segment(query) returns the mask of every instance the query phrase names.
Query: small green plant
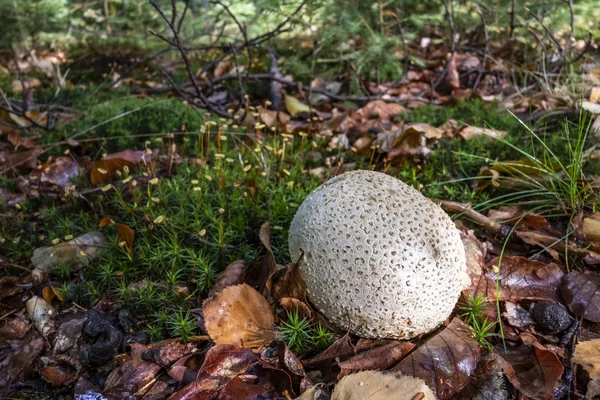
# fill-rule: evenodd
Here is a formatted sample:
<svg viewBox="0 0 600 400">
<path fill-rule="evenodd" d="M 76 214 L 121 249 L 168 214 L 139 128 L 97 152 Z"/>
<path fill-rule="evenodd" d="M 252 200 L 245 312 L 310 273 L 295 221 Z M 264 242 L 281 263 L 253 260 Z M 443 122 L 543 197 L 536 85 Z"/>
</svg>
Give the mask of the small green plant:
<svg viewBox="0 0 600 400">
<path fill-rule="evenodd" d="M 319 323 L 313 330 L 313 334 L 312 343 L 315 350 L 320 351 L 324 350 L 330 346 L 335 340 L 335 335 L 325 328 Z"/>
<path fill-rule="evenodd" d="M 490 304 L 485 296 L 478 294 L 473 295 L 471 292 L 459 306 L 461 312 L 461 316 L 467 325 L 474 339 L 483 347 L 490 349 L 493 347 L 489 340 L 491 337 L 498 336 L 494 331 L 497 321 L 488 323 L 488 318 L 486 315 L 486 309 Z"/>
<path fill-rule="evenodd" d="M 169 331 L 173 337 L 178 337 L 185 341 L 189 339 L 197 330 L 197 326 L 194 319 L 189 312 L 179 311 L 170 316 L 167 322 L 167 326 Z"/>
<path fill-rule="evenodd" d="M 146 332 L 150 338 L 152 342 L 159 341 L 165 338 L 165 335 L 164 330 L 161 325 L 155 324 L 149 324 L 146 328 Z"/>
<path fill-rule="evenodd" d="M 279 329 L 279 332 L 290 349 L 296 354 L 300 354 L 310 349 L 314 341 L 312 333 L 312 327 L 310 321 L 305 317 L 301 317 L 297 309 L 291 312 L 287 311 L 287 321 L 283 321 Z"/>
</svg>

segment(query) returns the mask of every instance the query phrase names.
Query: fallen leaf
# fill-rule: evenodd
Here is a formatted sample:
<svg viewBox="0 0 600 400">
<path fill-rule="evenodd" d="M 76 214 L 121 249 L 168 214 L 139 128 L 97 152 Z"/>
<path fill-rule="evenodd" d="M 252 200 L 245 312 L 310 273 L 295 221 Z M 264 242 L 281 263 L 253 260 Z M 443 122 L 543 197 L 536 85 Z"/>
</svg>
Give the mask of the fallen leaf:
<svg viewBox="0 0 600 400">
<path fill-rule="evenodd" d="M 36 168 L 39 155 L 42 153 L 42 149 L 38 147 L 27 151 L 17 153 L 13 152 L 9 153 L 5 152 L 0 152 L 0 173 L 5 172 L 11 169 L 16 168 L 22 171 L 29 171 Z"/>
<path fill-rule="evenodd" d="M 4 325 L 0 327 L 0 341 L 3 341 L 11 339 L 20 339 L 24 337 L 29 331 L 32 327 L 21 317 L 15 317 L 5 321 Z"/>
<path fill-rule="evenodd" d="M 503 256 L 501 265 L 497 265 L 500 258 L 496 258 L 490 261 L 489 266 L 485 274 L 487 282 L 487 297 L 501 301 L 540 300 L 560 300 L 559 288 L 561 284 L 561 280 L 564 274 L 558 265 L 554 263 L 546 264 L 519 256 Z M 498 276 L 493 270 L 494 265 L 500 268 Z M 496 293 L 496 280 L 499 280 L 499 287 Z"/>
<path fill-rule="evenodd" d="M 52 306 L 46 302 L 42 297 L 34 296 L 26 302 L 27 312 L 37 330 L 46 338 L 50 333 L 54 331 L 54 326 L 53 319 L 56 313 Z"/>
<path fill-rule="evenodd" d="M 338 375 L 338 379 L 349 374 L 363 370 L 385 370 L 399 361 L 407 354 L 417 346 L 411 342 L 399 341 L 392 341 L 392 342 L 379 346 L 358 354 L 342 362 L 337 362 L 341 370 Z"/>
<path fill-rule="evenodd" d="M 501 347 L 496 349 L 501 359 L 503 369 L 507 377 L 513 386 L 523 394 L 534 400 L 549 400 L 554 398 L 553 392 L 563 372 L 564 368 L 558 357 L 552 351 L 544 350 L 534 346 L 529 346 L 521 345 L 514 348 L 505 350 Z"/>
<path fill-rule="evenodd" d="M 519 206 L 503 206 L 499 208 L 490 210 L 487 215 L 491 219 L 496 222 L 513 226 L 518 223 L 519 229 L 543 230 L 547 230 L 551 229 L 551 225 L 543 216 L 533 213 Z"/>
<path fill-rule="evenodd" d="M 92 167 L 90 179 L 92 184 L 96 185 L 111 181 L 118 171 L 122 172 L 125 167 L 132 169 L 136 164 L 127 160 L 119 158 L 111 158 L 109 159 L 104 159 L 96 161 Z"/>
<path fill-rule="evenodd" d="M 0 394 L 3 394 L 6 388 L 10 388 L 12 383 L 18 380 L 23 381 L 33 371 L 35 364 L 34 362 L 44 349 L 46 342 L 42 335 L 36 329 L 32 329 L 21 339 L 17 339 L 7 340 L 0 343 L 2 350 L 0 354 Z"/>
<path fill-rule="evenodd" d="M 565 303 L 571 312 L 579 317 L 583 316 L 587 320 L 597 323 L 600 322 L 600 277 L 597 273 L 591 272 L 586 272 L 572 271 L 563 277 L 561 288 L 561 293 Z"/>
<path fill-rule="evenodd" d="M 112 160 L 116 159 L 119 160 L 123 160 L 132 164 L 138 164 L 144 162 L 148 162 L 157 157 L 154 151 L 150 154 L 143 150 L 132 150 L 128 149 L 123 151 L 106 155 L 101 160 Z"/>
<path fill-rule="evenodd" d="M 571 253 L 584 255 L 583 260 L 590 265 L 595 265 L 600 264 L 600 254 L 586 248 L 581 248 L 570 242 L 565 245 L 565 240 L 563 238 L 543 233 L 532 231 L 515 231 L 515 234 L 525 243 L 541 247 L 542 249 L 555 251 L 564 254 L 566 249 Z"/>
<path fill-rule="evenodd" d="M 448 398 L 462 390 L 469 382 L 471 376 L 475 373 L 480 356 L 480 346 L 473 338 L 466 325 L 459 318 L 454 318 L 447 327 L 424 343 L 400 362 L 393 370 L 403 374 L 420 378 L 435 391 L 436 395 L 441 399 Z"/>
<path fill-rule="evenodd" d="M 227 266 L 217 277 L 216 281 L 211 288 L 208 295 L 209 298 L 213 296 L 219 292 L 226 287 L 231 286 L 242 284 L 244 281 L 245 276 L 249 267 L 248 261 L 243 260 L 237 260 Z"/>
<path fill-rule="evenodd" d="M 76 381 L 79 377 L 79 373 L 81 369 L 81 364 L 76 360 L 66 355 L 57 355 L 51 359 L 45 367 L 41 371 L 41 375 L 47 382 L 51 383 L 53 387 L 66 386 L 70 385 Z"/>
<path fill-rule="evenodd" d="M 351 400 L 355 399 L 368 400 L 411 400 L 416 399 L 431 400 L 435 400 L 435 396 L 431 388 L 420 378 L 380 371 L 363 371 L 343 377 L 336 386 L 332 395 L 331 400 Z"/>
<path fill-rule="evenodd" d="M 530 313 L 525 309 L 518 304 L 506 301 L 505 304 L 506 311 L 503 315 L 505 316 L 509 324 L 510 325 L 522 329 L 524 329 L 531 325 L 535 323 Z"/>
<path fill-rule="evenodd" d="M 595 249 L 600 250 L 600 213 L 595 213 L 588 217 L 583 218 L 582 225 L 578 228 L 585 238 Z"/>
<path fill-rule="evenodd" d="M 39 177 L 40 181 L 43 182 L 55 184 L 63 189 L 71 186 L 71 179 L 79 175 L 79 168 L 76 162 L 68 157 L 61 156 L 56 158 L 50 163 L 43 164 L 40 170 L 33 171 L 31 174 Z"/>
<path fill-rule="evenodd" d="M 356 354 L 356 350 L 348 333 L 342 337 L 338 339 L 330 346 L 324 351 L 309 359 L 303 361 L 305 366 L 312 366 L 318 364 L 322 362 L 331 360 L 338 357 L 342 357 Z"/>
<path fill-rule="evenodd" d="M 449 57 L 447 69 L 447 80 L 448 86 L 452 89 L 456 89 L 460 88 L 460 79 L 459 74 L 457 70 L 457 58 L 458 58 L 456 54 L 450 54 Z"/>
<path fill-rule="evenodd" d="M 297 114 L 305 112 L 310 112 L 311 108 L 294 97 L 289 95 L 285 95 L 285 105 L 286 109 L 291 116 L 295 117 Z"/>
<path fill-rule="evenodd" d="M 395 103 L 387 102 L 383 100 L 375 100 L 368 103 L 364 106 L 355 112 L 356 114 L 364 120 L 372 119 L 375 118 L 379 119 L 382 123 L 389 122 L 392 117 L 397 115 L 407 110 L 402 105 Z"/>
<path fill-rule="evenodd" d="M 505 137 L 507 133 L 506 131 L 475 127 L 467 126 L 463 128 L 457 133 L 466 140 L 469 140 L 475 137 L 484 136 L 496 139 L 503 138 Z"/>
<path fill-rule="evenodd" d="M 86 263 L 91 259 L 97 256 L 106 244 L 104 237 L 101 233 L 95 231 L 80 236 L 67 242 L 61 243 L 54 246 L 38 248 L 34 250 L 31 260 L 34 266 L 49 273 L 55 265 L 60 263 L 69 264 L 77 264 L 81 265 Z"/>
<path fill-rule="evenodd" d="M 21 137 L 20 133 L 14 132 L 10 132 L 7 137 L 9 142 L 15 146 L 15 150 L 18 150 L 19 147 L 23 147 L 27 149 L 32 149 L 38 146 L 36 142 L 37 137 Z"/>
<path fill-rule="evenodd" d="M 580 342 L 576 344 L 572 360 L 573 362 L 582 366 L 588 373 L 590 377 L 587 388 L 586 398 L 590 399 L 600 395 L 600 338 L 588 341 Z"/>
<path fill-rule="evenodd" d="M 218 344 L 235 344 L 245 348 L 254 348 L 268 345 L 275 339 L 274 318 L 268 302 L 259 292 L 245 284 L 227 287 L 217 294 L 204 302 L 203 307 L 206 328 L 211 339 Z"/>
<path fill-rule="evenodd" d="M 235 345 L 222 345 L 217 344 L 208 350 L 203 365 L 199 371 L 195 381 L 172 395 L 169 400 L 213 399 L 218 398 L 219 392 L 235 377 L 242 374 L 252 365 L 256 363 L 257 356 L 250 350 L 241 348 Z"/>
<path fill-rule="evenodd" d="M 590 112 L 594 114 L 600 114 L 600 104 L 591 102 L 589 101 L 583 101 L 581 106 L 582 108 L 583 109 Z"/>
<path fill-rule="evenodd" d="M 12 82 L 11 87 L 11 88 L 14 93 L 20 93 L 24 91 L 22 90 L 29 90 L 35 88 L 41 87 L 41 82 L 39 79 L 30 77 L 28 78 L 23 79 L 22 83 L 21 80 L 16 80 Z"/>
</svg>

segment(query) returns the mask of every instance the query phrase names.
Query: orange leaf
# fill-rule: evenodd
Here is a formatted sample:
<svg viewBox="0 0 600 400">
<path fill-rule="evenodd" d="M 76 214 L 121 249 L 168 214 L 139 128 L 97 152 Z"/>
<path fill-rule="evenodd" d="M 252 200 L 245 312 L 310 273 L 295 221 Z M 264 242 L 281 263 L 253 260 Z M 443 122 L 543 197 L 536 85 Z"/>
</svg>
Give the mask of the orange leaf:
<svg viewBox="0 0 600 400">
<path fill-rule="evenodd" d="M 99 224 L 99 227 L 104 227 L 114 223 L 114 221 L 109 217 L 103 217 Z"/>
<path fill-rule="evenodd" d="M 117 223 L 116 225 L 118 238 L 119 237 L 122 241 L 125 241 L 125 245 L 130 252 L 132 249 L 133 242 L 135 237 L 135 232 L 133 229 L 126 225 Z"/>
<path fill-rule="evenodd" d="M 107 182 L 111 180 L 116 175 L 117 171 L 122 171 L 125 166 L 129 168 L 134 168 L 135 164 L 127 160 L 122 159 L 118 158 L 107 159 L 99 160 L 95 162 L 91 172 L 91 183 L 95 185 Z"/>
<path fill-rule="evenodd" d="M 51 304 L 52 301 L 55 296 L 55 292 L 53 291 L 51 286 L 47 286 L 43 288 L 42 294 L 45 301 L 49 304 Z"/>
<path fill-rule="evenodd" d="M 217 294 L 204 302 L 203 307 L 206 328 L 211 339 L 217 344 L 236 344 L 246 348 L 254 348 L 268 345 L 275 339 L 274 322 L 274 317 L 268 302 L 261 294 L 247 284 L 227 287 Z"/>
</svg>

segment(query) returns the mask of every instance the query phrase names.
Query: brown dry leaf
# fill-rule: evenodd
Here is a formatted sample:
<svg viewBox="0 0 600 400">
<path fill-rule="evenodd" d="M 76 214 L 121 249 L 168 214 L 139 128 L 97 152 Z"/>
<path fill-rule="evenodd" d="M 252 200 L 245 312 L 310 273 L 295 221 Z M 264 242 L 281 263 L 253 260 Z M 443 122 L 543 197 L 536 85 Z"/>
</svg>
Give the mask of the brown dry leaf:
<svg viewBox="0 0 600 400">
<path fill-rule="evenodd" d="M 548 400 L 554 398 L 553 391 L 562 375 L 564 368 L 558 357 L 552 351 L 544 350 L 534 346 L 528 346 L 522 345 L 511 349 L 505 350 L 502 348 L 497 348 L 505 374 L 513 386 L 523 394 L 534 400 Z"/>
<path fill-rule="evenodd" d="M 466 140 L 470 140 L 474 137 L 485 136 L 496 139 L 503 138 L 506 136 L 507 132 L 505 131 L 483 128 L 468 126 L 466 126 L 457 133 Z"/>
<path fill-rule="evenodd" d="M 375 100 L 370 102 L 363 107 L 356 111 L 356 114 L 364 120 L 373 119 L 374 116 L 383 123 L 390 121 L 391 117 L 392 117 L 397 115 L 407 110 L 401 105 L 396 103 L 389 103 L 382 100 Z"/>
<path fill-rule="evenodd" d="M 124 160 L 128 162 L 133 164 L 137 164 L 150 161 L 156 158 L 156 151 L 149 155 L 146 151 L 140 150 L 128 150 L 130 149 L 107 155 L 102 158 L 102 160 L 108 160 L 117 159 Z"/>
<path fill-rule="evenodd" d="M 579 317 L 583 316 L 587 320 L 597 323 L 600 323 L 600 277 L 597 273 L 587 272 L 571 271 L 569 274 L 564 276 L 561 287 L 561 293 L 566 305 L 572 313 Z"/>
<path fill-rule="evenodd" d="M 7 137 L 9 142 L 15 146 L 15 150 L 18 150 L 19 147 L 23 147 L 27 149 L 32 149 L 38 146 L 36 142 L 37 137 L 21 137 L 20 133 L 14 132 L 10 132 Z"/>
<path fill-rule="evenodd" d="M 66 355 L 55 355 L 49 362 L 40 372 L 42 376 L 47 382 L 51 383 L 53 387 L 66 386 L 70 385 L 78 379 L 81 368 L 80 362 L 73 358 Z"/>
<path fill-rule="evenodd" d="M 499 266 L 500 270 L 498 275 L 494 272 L 493 267 L 498 265 L 499 258 L 496 258 L 491 261 L 485 275 L 487 282 L 487 297 L 491 299 L 497 299 L 501 301 L 540 300 L 560 301 L 560 297 L 559 288 L 561 284 L 561 280 L 564 274 L 558 265 L 554 263 L 546 264 L 519 256 L 503 256 L 501 265 Z M 496 293 L 496 280 L 499 279 L 499 289 Z"/>
<path fill-rule="evenodd" d="M 313 316 L 313 313 L 309 306 L 308 306 L 302 301 L 296 298 L 288 297 L 284 297 L 280 299 L 279 303 L 283 308 L 289 312 L 297 311 L 301 317 L 304 317 L 310 320 Z"/>
<path fill-rule="evenodd" d="M 214 69 L 214 73 L 213 74 L 215 78 L 218 78 L 222 76 L 226 73 L 232 68 L 233 64 L 231 58 L 232 57 L 227 57 L 222 60 L 218 62 Z"/>
<path fill-rule="evenodd" d="M 312 358 L 308 359 L 303 362 L 305 366 L 309 366 L 314 365 L 320 363 L 324 361 L 328 361 L 338 357 L 342 357 L 356 354 L 356 350 L 348 333 L 342 337 L 338 339 L 328 348 L 322 352 Z"/>
<path fill-rule="evenodd" d="M 368 400 L 411 400 L 415 399 L 430 400 L 435 400 L 435 396 L 433 392 L 422 379 L 388 372 L 378 371 L 363 371 L 358 373 L 346 376 L 339 381 L 334 390 L 332 395 L 331 400 L 351 400 L 355 399 Z"/>
<path fill-rule="evenodd" d="M 300 270 L 299 263 L 293 263 L 277 270 L 275 273 L 270 276 L 267 282 L 267 287 L 269 290 L 269 297 L 272 302 L 277 302 L 284 297 L 290 297 L 300 299 L 305 299 L 306 295 L 306 286 Z"/>
<path fill-rule="evenodd" d="M 590 379 L 587 388 L 586 398 L 590 399 L 600 395 L 600 338 L 588 341 L 580 342 L 575 346 L 575 351 L 573 355 L 572 361 L 580 365 L 588 372 Z"/>
<path fill-rule="evenodd" d="M 29 376 L 35 366 L 34 362 L 44 349 L 46 342 L 44 338 L 35 329 L 31 329 L 23 338 L 0 341 L 0 345 L 2 349 L 0 356 L 0 395 L 3 394 L 5 389 L 10 388 L 13 383 L 18 380 L 22 381 Z"/>
<path fill-rule="evenodd" d="M 350 358 L 342 362 L 337 362 L 341 370 L 337 377 L 339 379 L 349 374 L 363 370 L 385 370 L 400 360 L 413 349 L 417 346 L 413 343 L 404 341 L 390 341 L 392 342 L 368 350 Z"/>
<path fill-rule="evenodd" d="M 22 89 L 29 90 L 35 88 L 41 87 L 41 82 L 39 79 L 35 78 L 25 78 L 22 83 L 20 80 L 16 80 L 12 82 L 11 87 L 12 91 L 15 93 L 20 93 L 24 90 Z"/>
<path fill-rule="evenodd" d="M 583 235 L 587 241 L 591 244 L 594 249 L 600 250 L 600 213 L 596 213 L 584 218 L 580 227 L 579 226 L 579 230 Z"/>
<path fill-rule="evenodd" d="M 6 320 L 5 323 L 0 328 L 0 341 L 12 339 L 20 339 L 24 337 L 29 331 L 32 327 L 21 317 L 17 317 Z"/>
<path fill-rule="evenodd" d="M 275 339 L 274 318 L 268 302 L 259 292 L 245 284 L 227 287 L 213 297 L 208 299 L 204 302 L 203 307 L 206 328 L 211 339 L 218 344 L 235 344 L 245 348 L 254 348 L 268 345 Z"/>
<path fill-rule="evenodd" d="M 249 267 L 248 261 L 243 260 L 237 260 L 227 266 L 217 277 L 215 284 L 211 288 L 208 295 L 209 298 L 213 296 L 220 291 L 226 287 L 231 286 L 242 284 Z"/>
<path fill-rule="evenodd" d="M 460 89 L 460 79 L 459 74 L 457 68 L 457 60 L 458 56 L 455 54 L 449 54 L 449 57 L 447 69 L 447 80 L 448 86 L 452 89 Z"/>
<path fill-rule="evenodd" d="M 132 248 L 135 237 L 135 231 L 128 226 L 124 224 L 116 223 L 115 225 L 117 229 L 117 235 L 122 242 L 125 242 L 125 246 L 128 251 L 131 252 L 133 247 Z"/>
<path fill-rule="evenodd" d="M 62 292 L 58 289 L 52 286 L 45 286 L 42 291 L 42 295 L 45 301 L 49 304 L 51 304 L 54 298 L 57 298 L 59 301 L 63 301 L 64 299 Z"/>
<path fill-rule="evenodd" d="M 591 265 L 595 265 L 600 264 L 600 254 L 586 248 L 581 248 L 571 243 L 565 244 L 565 239 L 551 235 L 532 231 L 515 231 L 515 234 L 524 242 L 531 245 L 535 245 L 547 250 L 552 254 L 552 252 L 558 252 L 563 254 L 567 248 L 569 252 L 582 255 L 585 262 Z"/>
<path fill-rule="evenodd" d="M 93 185 L 96 185 L 108 182 L 113 179 L 114 176 L 117 175 L 117 171 L 122 172 L 125 166 L 131 169 L 136 165 L 128 160 L 117 158 L 111 158 L 109 159 L 104 159 L 94 162 L 92 169 L 90 178 Z"/>
<path fill-rule="evenodd" d="M 596 86 L 592 88 L 590 92 L 589 101 L 593 103 L 598 103 L 600 99 L 600 87 L 598 86 Z"/>
<path fill-rule="evenodd" d="M 195 381 L 172 395 L 169 399 L 174 400 L 209 399 L 216 399 L 222 389 L 227 385 L 236 377 L 242 374 L 252 365 L 256 362 L 257 357 L 250 349 L 243 349 L 233 345 L 221 345 L 217 344 L 208 350 L 202 366 L 199 371 Z"/>
<path fill-rule="evenodd" d="M 488 217 L 497 222 L 503 224 L 507 224 L 512 226 L 518 223 L 519 228 L 535 230 L 550 230 L 552 225 L 542 216 L 538 214 L 532 213 L 525 209 L 519 206 L 503 206 L 497 209 L 493 209 L 488 212 Z"/>
<path fill-rule="evenodd" d="M 409 124 L 405 126 L 403 134 L 406 135 L 413 135 L 417 134 L 421 135 L 427 139 L 442 139 L 444 131 L 431 125 L 426 123 L 412 123 L 414 124 Z"/>
<path fill-rule="evenodd" d="M 0 174 L 9 170 L 13 168 L 17 168 L 22 171 L 28 171 L 36 168 L 39 155 L 42 153 L 42 149 L 38 147 L 33 149 L 22 152 L 17 153 L 13 152 L 0 152 Z"/>
<path fill-rule="evenodd" d="M 470 230 L 466 234 L 461 231 L 461 238 L 465 251 L 466 258 L 467 272 L 471 282 L 471 285 L 463 290 L 464 296 L 474 295 L 483 291 L 486 286 L 484 275 L 485 258 L 484 253 L 484 248 L 481 242 L 474 236 L 474 232 Z"/>
<path fill-rule="evenodd" d="M 454 318 L 447 327 L 424 343 L 398 364 L 393 370 L 408 375 L 423 379 L 435 392 L 440 399 L 448 398 L 459 392 L 469 383 L 471 376 L 475 373 L 480 357 L 480 346 L 472 337 L 466 325 L 459 318 Z"/>
</svg>

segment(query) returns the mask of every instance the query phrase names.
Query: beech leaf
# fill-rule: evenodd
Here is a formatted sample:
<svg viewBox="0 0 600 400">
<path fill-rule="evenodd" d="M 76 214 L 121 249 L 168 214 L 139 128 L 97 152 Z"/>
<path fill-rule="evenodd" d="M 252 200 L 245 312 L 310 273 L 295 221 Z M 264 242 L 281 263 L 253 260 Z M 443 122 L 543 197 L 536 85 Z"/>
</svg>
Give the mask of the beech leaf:
<svg viewBox="0 0 600 400">
<path fill-rule="evenodd" d="M 471 376 L 475 374 L 480 357 L 480 346 L 473 338 L 466 325 L 459 318 L 454 318 L 447 327 L 424 343 L 407 357 L 402 360 L 393 370 L 403 374 L 420 378 L 435 391 L 438 398 L 443 399 L 448 398 L 462 390 L 469 382 Z"/>
<path fill-rule="evenodd" d="M 600 276 L 595 273 L 587 272 L 583 273 L 578 271 L 572 271 L 563 278 L 561 289 L 562 296 L 570 311 L 578 317 L 582 316 L 589 321 L 597 323 L 600 322 L 600 295 L 599 291 L 600 285 Z"/>
<path fill-rule="evenodd" d="M 351 400 L 355 399 L 368 400 L 386 400 L 390 399 L 399 400 L 408 400 L 417 399 L 434 400 L 435 397 L 432 391 L 422 379 L 388 372 L 378 371 L 363 371 L 358 373 L 346 376 L 340 380 L 335 389 L 330 400 Z"/>
<path fill-rule="evenodd" d="M 268 345 L 275 339 L 274 322 L 274 317 L 268 302 L 263 296 L 254 289 L 246 284 L 227 287 L 217 294 L 204 302 L 203 307 L 206 328 L 211 339 L 218 344 L 235 344 L 245 348 L 254 348 Z"/>
</svg>

